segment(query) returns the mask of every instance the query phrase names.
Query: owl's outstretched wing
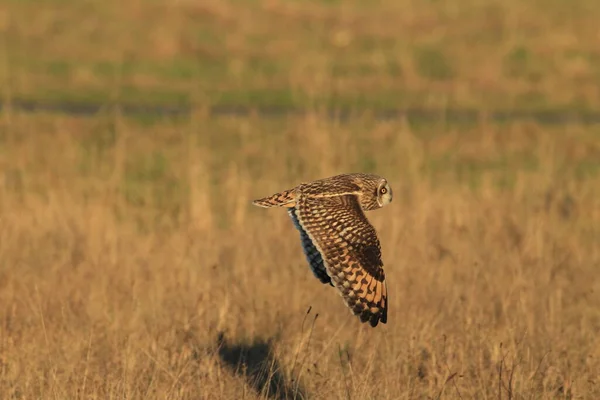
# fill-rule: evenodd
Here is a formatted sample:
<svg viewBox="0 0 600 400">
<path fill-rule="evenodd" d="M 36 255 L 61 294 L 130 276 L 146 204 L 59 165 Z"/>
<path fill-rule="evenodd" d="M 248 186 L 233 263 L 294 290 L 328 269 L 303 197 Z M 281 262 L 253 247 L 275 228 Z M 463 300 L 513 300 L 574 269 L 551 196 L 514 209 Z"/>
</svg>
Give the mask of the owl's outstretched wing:
<svg viewBox="0 0 600 400">
<path fill-rule="evenodd" d="M 300 233 L 301 244 L 306 258 L 313 273 L 322 283 L 333 285 L 323 263 L 322 257 L 320 253 L 314 245 L 312 241 L 306 232 L 299 223 L 297 215 L 296 216 L 297 211 L 295 207 L 287 209 L 294 225 Z"/>
<path fill-rule="evenodd" d="M 361 209 L 356 195 L 343 195 L 335 197 L 324 197 L 318 198 L 301 195 L 296 199 L 296 215 L 301 226 L 322 256 L 323 263 L 334 286 L 338 289 L 346 304 L 363 323 L 368 321 L 374 328 L 379 322 L 386 323 L 388 306 L 387 291 L 379 241 L 374 228 L 369 222 Z"/>
</svg>

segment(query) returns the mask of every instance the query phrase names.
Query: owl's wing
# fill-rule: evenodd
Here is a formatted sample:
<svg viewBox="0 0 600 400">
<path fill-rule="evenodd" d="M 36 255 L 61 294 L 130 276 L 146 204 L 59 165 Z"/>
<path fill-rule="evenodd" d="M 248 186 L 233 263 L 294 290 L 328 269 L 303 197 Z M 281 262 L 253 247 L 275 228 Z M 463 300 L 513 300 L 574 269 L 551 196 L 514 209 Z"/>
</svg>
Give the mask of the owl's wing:
<svg viewBox="0 0 600 400">
<path fill-rule="evenodd" d="M 288 209 L 288 213 L 292 220 L 294 225 L 300 233 L 301 244 L 306 258 L 313 273 L 322 283 L 326 284 L 329 283 L 332 287 L 331 279 L 327 273 L 320 252 L 317 250 L 309 236 L 299 223 L 297 215 L 296 216 L 297 211 L 295 207 L 293 207 Z"/>
<path fill-rule="evenodd" d="M 334 285 L 340 292 L 346 304 L 363 323 L 368 321 L 374 328 L 379 322 L 386 323 L 388 306 L 387 293 L 380 246 L 374 227 L 370 224 L 360 206 L 356 195 L 343 195 L 335 197 L 324 197 L 318 198 L 301 195 L 297 198 L 296 213 L 299 223 L 321 255 L 326 269 Z"/>
</svg>

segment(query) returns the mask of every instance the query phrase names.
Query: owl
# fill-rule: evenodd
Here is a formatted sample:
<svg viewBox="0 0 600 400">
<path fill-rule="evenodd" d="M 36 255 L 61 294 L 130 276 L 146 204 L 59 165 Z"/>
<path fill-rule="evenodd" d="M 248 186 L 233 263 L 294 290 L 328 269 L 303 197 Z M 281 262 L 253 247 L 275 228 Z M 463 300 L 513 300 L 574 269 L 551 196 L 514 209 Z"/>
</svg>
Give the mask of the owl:
<svg viewBox="0 0 600 400">
<path fill-rule="evenodd" d="M 285 207 L 294 225 L 299 232 L 304 254 L 313 273 L 319 281 L 335 288 L 342 297 L 347 307 L 364 323 L 368 321 L 373 328 L 380 322 L 387 324 L 388 299 L 380 245 L 375 229 L 369 222 L 364 212 L 381 208 L 392 201 L 392 190 L 386 179 L 375 174 L 351 173 L 333 176 L 308 183 L 302 183 L 295 187 L 252 202 L 256 206 L 267 208 L 276 207 Z"/>
</svg>

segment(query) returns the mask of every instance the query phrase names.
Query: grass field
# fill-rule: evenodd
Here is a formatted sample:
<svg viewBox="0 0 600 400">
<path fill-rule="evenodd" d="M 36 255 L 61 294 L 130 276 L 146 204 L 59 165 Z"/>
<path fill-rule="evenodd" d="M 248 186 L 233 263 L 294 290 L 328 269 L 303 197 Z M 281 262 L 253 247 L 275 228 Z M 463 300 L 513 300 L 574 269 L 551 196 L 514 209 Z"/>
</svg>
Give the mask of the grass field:
<svg viewBox="0 0 600 400">
<path fill-rule="evenodd" d="M 7 0 L 0 6 L 1 60 L 0 85 L 14 98 L 73 101 L 112 101 L 187 104 L 369 107 L 474 107 L 488 109 L 540 109 L 567 108 L 575 110 L 597 109 L 600 105 L 600 54 L 597 27 L 600 13 L 596 0 L 537 0 L 519 1 L 481 0 L 430 1 L 410 0 L 381 0 L 367 4 L 356 0 L 285 1 L 279 0 L 190 1 L 142 0 L 124 2 L 100 0 Z"/>
<path fill-rule="evenodd" d="M 193 104 L 193 113 L 175 118 L 128 118 L 112 107 L 90 117 L 51 113 L 26 113 L 7 107 L 0 114 L 0 394 L 7 399 L 588 399 L 600 397 L 600 247 L 600 125 L 541 126 L 531 121 L 496 123 L 486 120 L 457 124 L 444 121 L 379 120 L 359 110 L 382 107 L 473 107 L 478 110 L 566 108 L 591 109 L 599 106 L 598 6 L 592 1 L 429 1 L 377 1 L 370 7 L 359 1 L 131 1 L 7 1 L 0 5 L 0 87 L 5 104 L 14 99 Z M 352 171 L 375 172 L 389 179 L 395 196 L 391 205 L 367 215 L 380 234 L 389 292 L 389 323 L 373 329 L 358 322 L 332 288 L 319 283 L 306 264 L 297 233 L 285 211 L 252 207 L 250 201 L 316 178 Z M 206 105 L 298 105 L 310 110 L 302 116 L 207 116 Z M 320 105 L 357 106 L 354 117 L 343 121 L 327 116 Z"/>
<path fill-rule="evenodd" d="M 229 118 L 206 120 L 199 114 L 186 123 L 166 121 L 148 126 L 110 115 L 89 119 L 43 115 L 13 114 L 3 129 L 1 149 L 0 244 L 0 391 L 14 398 L 249 398 L 271 395 L 298 391 L 311 398 L 494 398 L 588 398 L 598 396 L 600 301 L 598 284 L 600 217 L 598 163 L 600 152 L 598 127 L 571 127 L 553 131 L 526 124 L 464 128 L 432 127 L 423 132 L 404 124 L 361 119 L 345 125 L 314 116 L 300 119 L 276 120 Z M 389 324 L 375 328 L 359 325 L 334 291 L 315 280 L 304 261 L 297 234 L 284 211 L 252 208 L 249 201 L 304 180 L 350 170 L 375 171 L 389 177 L 396 194 L 392 205 L 368 215 L 380 234 L 388 275 L 390 298 Z M 241 355 L 247 356 L 246 369 L 234 369 Z"/>
</svg>

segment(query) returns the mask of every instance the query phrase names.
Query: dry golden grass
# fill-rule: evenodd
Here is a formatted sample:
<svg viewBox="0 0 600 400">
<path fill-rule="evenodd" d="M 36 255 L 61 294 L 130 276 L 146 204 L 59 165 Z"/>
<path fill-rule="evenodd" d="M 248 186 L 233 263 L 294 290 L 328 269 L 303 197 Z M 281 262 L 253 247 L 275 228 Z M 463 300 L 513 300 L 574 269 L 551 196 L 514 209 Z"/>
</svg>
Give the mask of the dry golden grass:
<svg viewBox="0 0 600 400">
<path fill-rule="evenodd" d="M 274 119 L 225 117 L 210 119 L 199 110 L 188 120 L 131 121 L 109 113 L 90 118 L 12 112 L 8 107 L 0 117 L 0 393 L 4 399 L 238 399 L 242 398 L 381 399 L 511 399 L 599 398 L 600 290 L 597 277 L 600 266 L 600 127 L 594 126 L 543 127 L 528 123 L 453 126 L 442 122 L 419 127 L 404 121 L 376 121 L 364 116 L 340 123 L 317 112 L 321 104 L 397 107 L 543 108 L 548 107 L 596 108 L 599 104 L 597 26 L 599 8 L 594 0 L 527 2 L 461 0 L 456 2 L 380 1 L 372 8 L 363 2 L 207 1 L 85 1 L 40 2 L 9 0 L 0 5 L 0 90 L 5 104 L 16 98 L 49 98 L 238 104 L 319 105 L 305 116 Z M 389 287 L 389 322 L 374 329 L 358 323 L 335 292 L 314 278 L 302 254 L 297 233 L 284 211 L 253 208 L 250 201 L 304 181 L 349 171 L 377 172 L 391 181 L 395 196 L 392 205 L 368 215 L 380 234 Z"/>
<path fill-rule="evenodd" d="M 599 152 L 597 127 L 572 127 L 544 130 L 532 124 L 413 127 L 406 123 L 357 119 L 346 125 L 312 114 L 305 118 L 274 120 L 226 118 L 209 120 L 197 113 L 187 122 L 162 121 L 146 127 L 111 115 L 89 119 L 44 115 L 4 114 L 0 134 L 0 388 L 3 398 L 28 399 L 238 399 L 242 398 L 383 399 L 598 398 L 600 289 L 597 277 L 600 266 L 600 185 L 597 172 Z M 316 281 L 305 262 L 297 234 L 284 211 L 252 208 L 249 201 L 306 180 L 350 170 L 373 170 L 389 178 L 396 196 L 391 206 L 368 214 L 381 236 L 390 294 L 389 322 L 374 329 L 358 323 L 332 289 Z"/>
</svg>

